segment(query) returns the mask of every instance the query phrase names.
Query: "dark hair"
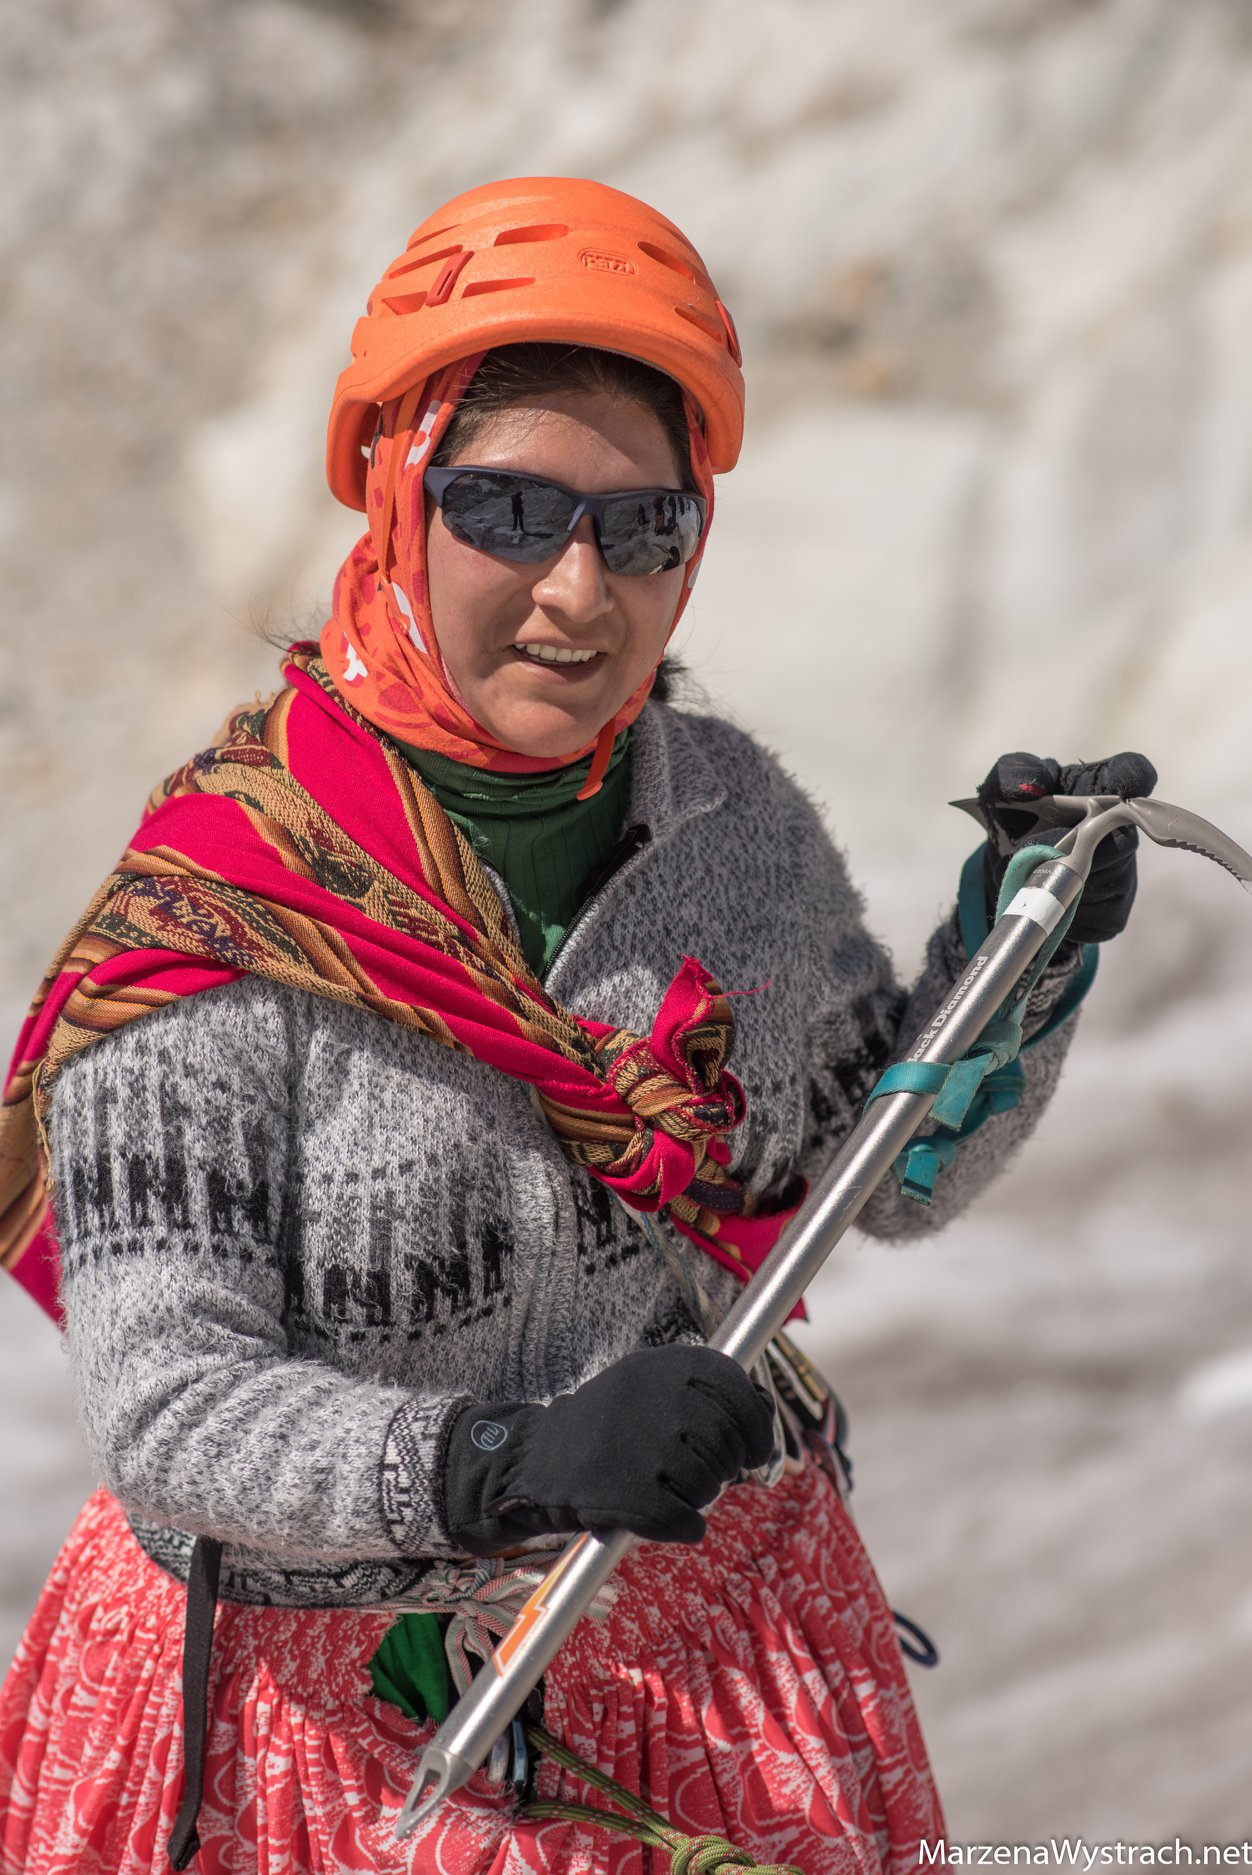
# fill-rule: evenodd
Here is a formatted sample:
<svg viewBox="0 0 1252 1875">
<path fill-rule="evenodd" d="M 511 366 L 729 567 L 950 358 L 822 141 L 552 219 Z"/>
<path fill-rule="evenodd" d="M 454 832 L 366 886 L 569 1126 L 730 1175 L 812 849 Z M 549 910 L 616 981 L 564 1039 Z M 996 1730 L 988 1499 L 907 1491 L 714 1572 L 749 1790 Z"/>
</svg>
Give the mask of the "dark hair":
<svg viewBox="0 0 1252 1875">
<path fill-rule="evenodd" d="M 650 412 L 658 421 L 670 446 L 681 488 L 698 493 L 690 465 L 688 426 L 681 391 L 673 379 L 632 356 L 583 346 L 553 343 L 518 343 L 497 348 L 487 353 L 431 459 L 431 466 L 445 466 L 467 450 L 495 416 L 529 399 L 556 392 L 603 393 Z"/>
</svg>

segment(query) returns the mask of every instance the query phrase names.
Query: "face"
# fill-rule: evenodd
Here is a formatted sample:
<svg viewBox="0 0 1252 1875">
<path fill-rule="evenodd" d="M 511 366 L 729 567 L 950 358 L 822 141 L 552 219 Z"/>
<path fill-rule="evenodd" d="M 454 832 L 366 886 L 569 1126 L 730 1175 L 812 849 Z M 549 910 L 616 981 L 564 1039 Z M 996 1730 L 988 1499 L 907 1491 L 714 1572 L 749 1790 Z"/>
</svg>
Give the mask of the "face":
<svg viewBox="0 0 1252 1875">
<path fill-rule="evenodd" d="M 590 517 L 584 516 L 562 550 L 544 563 L 522 566 L 460 543 L 445 527 L 440 511 L 429 502 L 427 559 L 431 614 L 449 682 L 466 709 L 500 743 L 521 754 L 558 761 L 591 742 L 660 660 L 681 595 L 686 566 L 640 577 L 610 573 L 598 549 Z M 531 472 L 590 494 L 681 486 L 666 432 L 651 412 L 601 393 L 548 394 L 501 413 L 457 458 L 477 466 Z M 540 647 L 577 653 L 574 662 L 540 662 Z"/>
</svg>

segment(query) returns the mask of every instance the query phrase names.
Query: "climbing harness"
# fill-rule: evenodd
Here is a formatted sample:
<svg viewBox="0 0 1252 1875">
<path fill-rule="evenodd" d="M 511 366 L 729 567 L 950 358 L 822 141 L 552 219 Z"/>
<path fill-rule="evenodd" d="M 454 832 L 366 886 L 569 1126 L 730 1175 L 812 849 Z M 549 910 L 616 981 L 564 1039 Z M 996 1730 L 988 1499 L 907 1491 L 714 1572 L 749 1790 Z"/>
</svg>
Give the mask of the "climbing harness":
<svg viewBox="0 0 1252 1875">
<path fill-rule="evenodd" d="M 381 1603 L 361 1607 L 359 1612 L 376 1614 L 421 1613 L 450 1617 L 444 1643 L 452 1681 L 459 1696 L 467 1690 L 477 1669 L 469 1662 L 471 1652 L 482 1662 L 490 1659 L 496 1641 L 507 1633 L 522 1605 L 553 1566 L 559 1550 L 527 1552 L 524 1558 L 495 1557 L 439 1563 L 432 1567 L 411 1591 Z M 609 1582 L 587 1611 L 593 1618 L 604 1619 L 617 1599 L 617 1584 Z"/>
<path fill-rule="evenodd" d="M 471 1653 L 483 1664 L 491 1659 L 494 1647 L 509 1631 L 521 1609 L 559 1557 L 559 1551 L 536 1550 L 521 1559 L 501 1557 L 437 1563 L 412 1590 L 382 1603 L 354 1605 L 357 1613 L 394 1616 L 409 1613 L 433 1614 L 449 1619 L 443 1640 L 451 1678 L 458 1698 L 468 1691 L 475 1673 Z M 196 1828 L 202 1802 L 207 1739 L 209 1666 L 223 1545 L 202 1536 L 194 1544 L 189 1572 L 183 1673 L 185 1726 L 185 1790 L 168 1849 L 175 1870 L 186 1870 L 201 1846 Z M 495 1743 L 486 1765 L 489 1778 L 498 1784 L 510 1783 L 520 1799 L 530 1783 L 531 1769 L 522 1720 L 515 1718 Z M 586 1611 L 595 1619 L 604 1619 L 616 1601 L 619 1585 L 609 1580 Z"/>
<path fill-rule="evenodd" d="M 467 1692 L 477 1669 L 469 1662 L 471 1652 L 481 1665 L 490 1661 L 495 1645 L 509 1631 L 525 1603 L 556 1561 L 559 1551 L 529 1551 L 525 1559 L 495 1558 L 437 1564 L 411 1592 L 361 1612 L 386 1614 L 419 1613 L 450 1617 L 443 1640 L 452 1682 L 459 1698 Z M 519 1800 L 530 1785 L 532 1771 L 523 1721 L 515 1717 L 496 1741 L 486 1764 L 487 1777 L 497 1785 L 510 1784 Z M 617 1600 L 618 1584 L 608 1581 L 587 1611 L 593 1619 L 604 1619 Z"/>
</svg>

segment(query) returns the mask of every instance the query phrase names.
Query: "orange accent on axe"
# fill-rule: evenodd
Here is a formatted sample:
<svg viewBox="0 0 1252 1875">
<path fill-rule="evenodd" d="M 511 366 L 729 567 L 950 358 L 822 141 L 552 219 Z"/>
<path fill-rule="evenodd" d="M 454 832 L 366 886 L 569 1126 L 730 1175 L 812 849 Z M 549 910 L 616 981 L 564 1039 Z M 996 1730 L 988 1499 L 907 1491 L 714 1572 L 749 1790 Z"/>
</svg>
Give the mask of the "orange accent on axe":
<svg viewBox="0 0 1252 1875">
<path fill-rule="evenodd" d="M 492 1664 L 502 1677 L 510 1662 L 532 1630 L 548 1613 L 547 1599 L 563 1575 L 591 1538 L 585 1533 L 569 1545 L 555 1565 L 535 1588 L 519 1610 L 512 1627 L 499 1643 L 492 1657 Z"/>
</svg>

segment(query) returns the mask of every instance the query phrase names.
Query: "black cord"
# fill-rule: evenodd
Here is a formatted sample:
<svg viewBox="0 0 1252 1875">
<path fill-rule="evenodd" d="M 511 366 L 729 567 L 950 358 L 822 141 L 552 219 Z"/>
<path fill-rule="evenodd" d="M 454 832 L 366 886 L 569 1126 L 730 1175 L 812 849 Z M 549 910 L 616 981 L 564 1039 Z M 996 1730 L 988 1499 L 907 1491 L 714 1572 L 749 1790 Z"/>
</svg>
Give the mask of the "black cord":
<svg viewBox="0 0 1252 1875">
<path fill-rule="evenodd" d="M 940 1657 L 936 1645 L 917 1622 L 895 1610 L 891 1610 L 898 1631 L 898 1639 L 902 1652 L 910 1659 L 926 1669 L 938 1666 Z"/>
<path fill-rule="evenodd" d="M 183 1800 L 167 1846 L 173 1869 L 184 1871 L 201 1848 L 196 1826 L 202 1802 L 208 1725 L 209 1671 L 223 1546 L 220 1541 L 202 1536 L 195 1540 L 188 1574 L 182 1681 L 185 1787 Z"/>
</svg>

